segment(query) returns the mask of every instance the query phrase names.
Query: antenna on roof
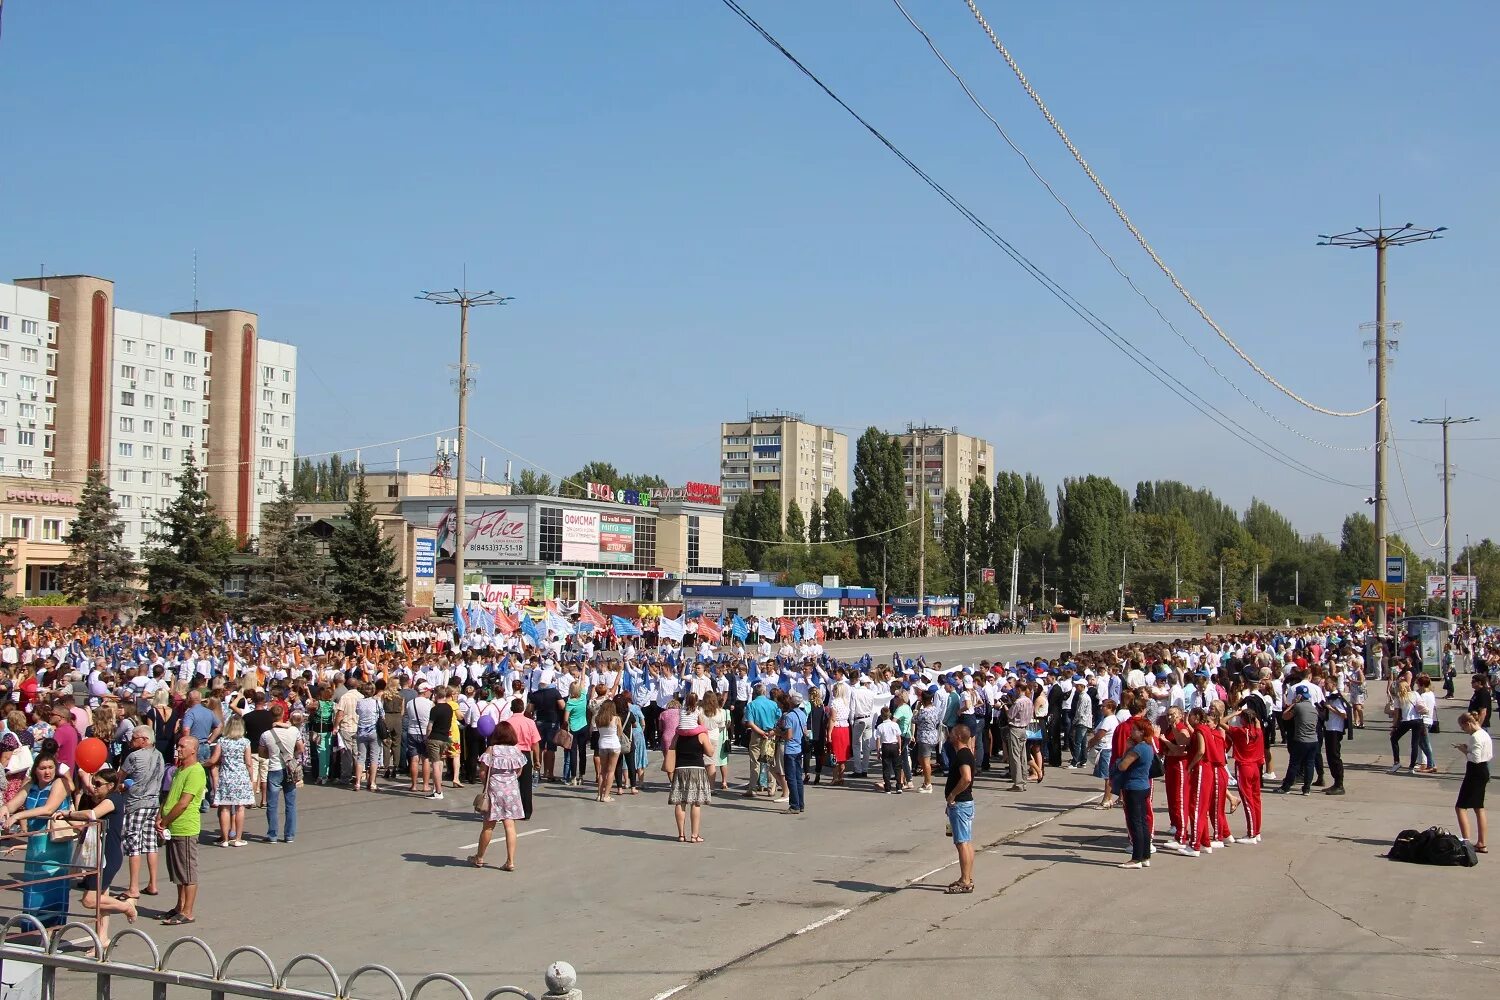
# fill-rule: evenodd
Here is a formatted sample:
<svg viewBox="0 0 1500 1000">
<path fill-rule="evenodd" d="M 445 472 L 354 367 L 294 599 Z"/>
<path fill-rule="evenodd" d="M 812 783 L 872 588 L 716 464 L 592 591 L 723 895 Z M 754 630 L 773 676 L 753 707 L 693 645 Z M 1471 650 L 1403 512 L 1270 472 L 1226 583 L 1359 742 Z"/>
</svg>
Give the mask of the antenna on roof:
<svg viewBox="0 0 1500 1000">
<path fill-rule="evenodd" d="M 193 291 L 193 304 L 194 322 L 196 326 L 199 321 L 199 303 L 198 280 L 198 254 L 195 247 L 193 253 L 192 281 Z"/>
</svg>

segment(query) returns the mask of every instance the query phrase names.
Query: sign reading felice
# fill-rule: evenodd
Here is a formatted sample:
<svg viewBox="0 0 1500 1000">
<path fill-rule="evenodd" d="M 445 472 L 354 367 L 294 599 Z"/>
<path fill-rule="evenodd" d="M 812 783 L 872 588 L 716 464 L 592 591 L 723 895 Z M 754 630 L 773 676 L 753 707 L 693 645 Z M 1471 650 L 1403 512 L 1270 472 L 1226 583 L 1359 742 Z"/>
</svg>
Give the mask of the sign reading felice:
<svg viewBox="0 0 1500 1000">
<path fill-rule="evenodd" d="M 680 501 L 718 505 L 722 502 L 720 487 L 713 484 L 690 482 L 681 487 L 656 488 L 647 490 L 615 489 L 607 484 L 587 483 L 588 498 L 605 502 L 619 503 L 631 506 L 652 506 L 665 502 Z"/>
<path fill-rule="evenodd" d="M 527 556 L 528 521 L 526 507 L 486 507 L 467 508 L 464 553 L 466 560 L 524 560 Z M 429 520 L 438 527 L 438 550 L 446 555 L 452 555 L 454 548 L 454 531 L 455 511 L 453 507 L 429 507 Z"/>
</svg>

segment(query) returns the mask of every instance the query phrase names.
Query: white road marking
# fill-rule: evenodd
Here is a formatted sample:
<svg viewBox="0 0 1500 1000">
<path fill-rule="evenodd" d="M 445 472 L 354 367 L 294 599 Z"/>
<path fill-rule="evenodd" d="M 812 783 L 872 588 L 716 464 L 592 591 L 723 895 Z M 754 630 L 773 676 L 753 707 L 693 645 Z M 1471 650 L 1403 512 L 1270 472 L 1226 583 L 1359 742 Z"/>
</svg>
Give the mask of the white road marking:
<svg viewBox="0 0 1500 1000">
<path fill-rule="evenodd" d="M 838 910 L 831 914 L 795 932 L 793 936 L 799 936 L 810 932 L 835 921 L 850 913 L 852 911 L 846 908 Z"/>
<path fill-rule="evenodd" d="M 547 828 L 540 828 L 521 832 L 516 835 L 518 839 L 525 836 L 542 833 L 549 832 Z M 467 850 L 479 847 L 477 841 L 475 844 L 464 845 L 458 849 L 462 850 Z"/>
<path fill-rule="evenodd" d="M 937 874 L 959 863 L 955 861 L 908 880 L 908 884 L 918 883 L 933 875 Z"/>
<path fill-rule="evenodd" d="M 655 995 L 651 1000 L 666 1000 L 685 989 L 692 984 L 683 984 Z"/>
</svg>

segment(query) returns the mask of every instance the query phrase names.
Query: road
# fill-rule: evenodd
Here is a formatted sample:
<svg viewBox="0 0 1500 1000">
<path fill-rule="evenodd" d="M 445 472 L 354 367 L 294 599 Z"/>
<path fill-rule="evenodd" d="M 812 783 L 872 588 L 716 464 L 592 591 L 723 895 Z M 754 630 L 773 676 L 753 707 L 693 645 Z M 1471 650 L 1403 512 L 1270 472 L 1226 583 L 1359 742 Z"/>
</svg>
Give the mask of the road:
<svg viewBox="0 0 1500 1000">
<path fill-rule="evenodd" d="M 445 970 L 480 994 L 505 982 L 537 989 L 544 963 L 561 958 L 577 966 L 585 996 L 628 1000 L 785 997 L 862 998 L 923 994 L 937 984 L 1043 995 L 1085 995 L 1169 975 L 1230 997 L 1341 995 L 1448 997 L 1493 986 L 1500 919 L 1473 895 L 1490 871 L 1396 866 L 1378 857 L 1401 828 L 1451 823 L 1457 753 L 1443 749 L 1441 778 L 1389 776 L 1374 767 L 1386 736 L 1372 728 L 1351 744 L 1348 797 L 1267 797 L 1265 843 L 1194 860 L 1162 855 L 1150 871 L 1119 871 L 1124 839 L 1121 815 L 1084 808 L 1097 784 L 1075 772 L 1057 771 L 1022 795 L 985 775 L 978 786 L 978 893 L 947 897 L 939 889 L 954 877 L 939 795 L 882 796 L 873 785 L 810 788 L 807 814 L 788 818 L 770 803 L 728 797 L 705 810 L 703 845 L 678 844 L 658 771 L 649 794 L 600 805 L 584 790 L 544 787 L 533 821 L 522 825 L 518 872 L 475 871 L 462 863 L 478 836 L 466 790 L 437 803 L 394 793 L 305 788 L 296 845 L 203 850 L 204 882 L 196 931 L 218 950 L 249 941 L 281 961 L 304 949 L 322 954 L 341 970 L 380 961 L 407 977 Z M 1028 656 L 1061 648 L 1056 636 L 948 639 L 926 645 L 929 661 Z M 305 970 L 289 982 L 312 987 L 318 976 Z M 736 754 L 731 771 L 743 777 L 745 759 Z"/>
</svg>

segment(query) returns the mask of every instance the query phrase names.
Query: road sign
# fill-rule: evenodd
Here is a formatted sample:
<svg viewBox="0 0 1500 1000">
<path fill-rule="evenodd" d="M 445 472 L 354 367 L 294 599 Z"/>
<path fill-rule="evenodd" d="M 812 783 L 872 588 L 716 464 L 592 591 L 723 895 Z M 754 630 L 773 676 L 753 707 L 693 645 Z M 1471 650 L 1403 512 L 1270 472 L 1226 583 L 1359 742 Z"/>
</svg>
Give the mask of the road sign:
<svg viewBox="0 0 1500 1000">
<path fill-rule="evenodd" d="M 1404 556 L 1390 556 L 1386 558 L 1385 579 L 1386 584 L 1404 585 L 1406 581 L 1406 561 Z"/>
<path fill-rule="evenodd" d="M 1382 582 L 1372 579 L 1365 579 L 1360 582 L 1360 599 L 1366 601 L 1379 601 L 1384 599 L 1384 588 Z"/>
</svg>

